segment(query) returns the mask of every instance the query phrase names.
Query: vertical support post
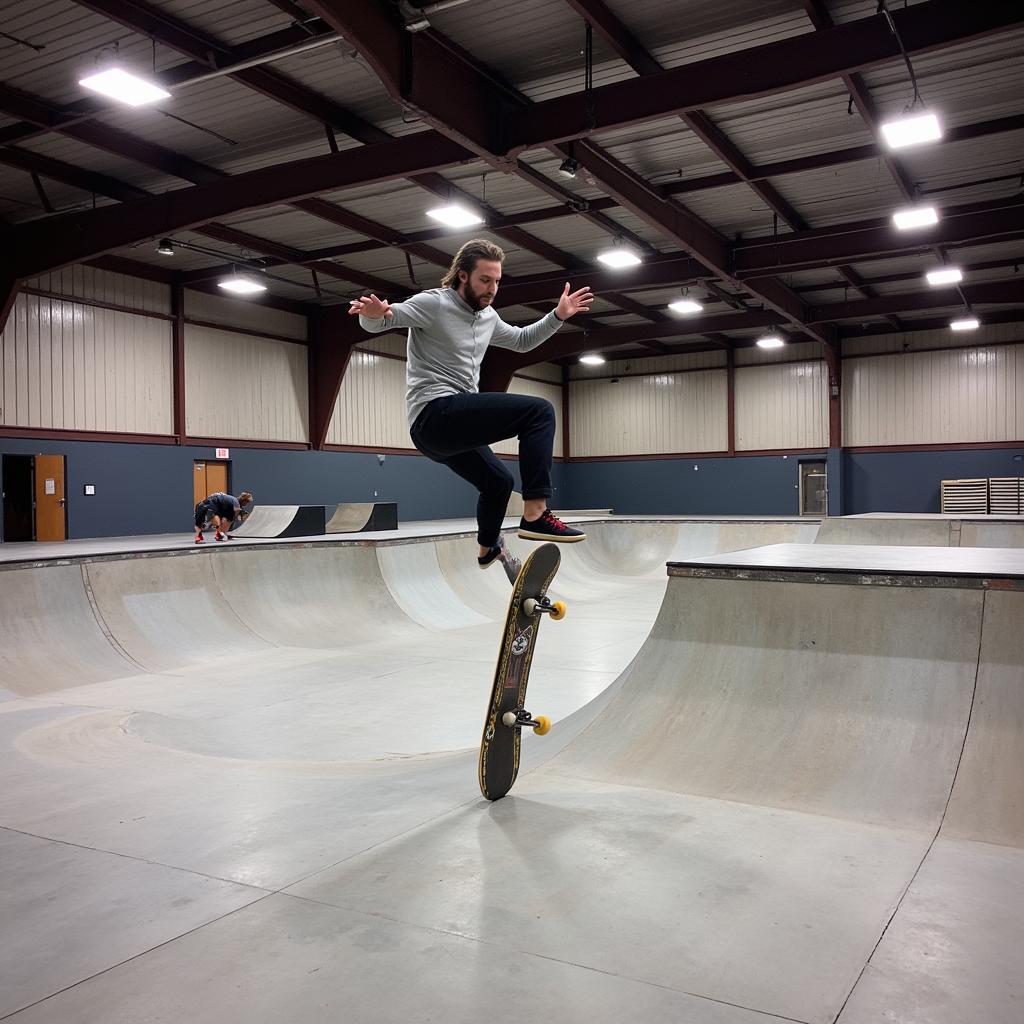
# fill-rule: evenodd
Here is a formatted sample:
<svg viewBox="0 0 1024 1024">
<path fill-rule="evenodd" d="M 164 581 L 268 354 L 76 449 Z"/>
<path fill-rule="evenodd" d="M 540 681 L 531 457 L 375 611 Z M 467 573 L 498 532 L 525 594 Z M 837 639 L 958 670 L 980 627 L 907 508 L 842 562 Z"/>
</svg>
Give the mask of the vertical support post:
<svg viewBox="0 0 1024 1024">
<path fill-rule="evenodd" d="M 355 345 L 367 337 L 359 326 L 357 318 L 348 316 L 346 305 L 324 308 L 309 321 L 309 335 L 308 356 L 310 443 L 313 449 L 322 450 L 325 445 L 338 396 Z"/>
<path fill-rule="evenodd" d="M 185 342 L 184 286 L 177 282 L 171 285 L 171 311 L 174 318 L 172 322 L 172 391 L 173 431 L 178 445 L 185 444 L 186 434 Z"/>
<path fill-rule="evenodd" d="M 828 383 L 829 420 L 828 433 L 828 449 L 826 465 L 828 496 L 828 505 L 827 512 L 829 516 L 838 516 L 844 514 L 843 490 L 842 485 L 844 464 L 842 445 L 842 362 L 838 341 L 824 345 L 823 351 L 827 369 Z"/>
<path fill-rule="evenodd" d="M 6 263 L 0 261 L 0 334 L 5 329 L 7 322 L 16 300 L 19 288 L 19 281 L 10 268 Z"/>
<path fill-rule="evenodd" d="M 735 349 L 731 347 L 726 352 L 727 360 L 726 364 L 727 372 L 727 449 L 729 456 L 734 456 L 736 451 L 735 422 Z"/>
<path fill-rule="evenodd" d="M 563 448 L 562 455 L 564 460 L 568 463 L 571 457 L 570 434 L 570 389 L 571 383 L 569 366 L 565 365 L 562 369 L 562 416 Z"/>
</svg>

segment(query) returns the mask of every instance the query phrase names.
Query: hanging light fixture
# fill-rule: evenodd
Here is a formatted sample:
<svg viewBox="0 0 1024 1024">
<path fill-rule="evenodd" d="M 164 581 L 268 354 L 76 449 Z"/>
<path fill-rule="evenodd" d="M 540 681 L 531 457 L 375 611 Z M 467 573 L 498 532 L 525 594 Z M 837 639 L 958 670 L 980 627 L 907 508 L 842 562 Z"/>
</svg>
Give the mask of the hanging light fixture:
<svg viewBox="0 0 1024 1024">
<path fill-rule="evenodd" d="M 623 244 L 621 238 L 615 238 L 610 249 L 598 253 L 597 259 L 611 267 L 619 269 L 639 265 L 642 261 L 639 255 L 631 248 Z"/>
</svg>

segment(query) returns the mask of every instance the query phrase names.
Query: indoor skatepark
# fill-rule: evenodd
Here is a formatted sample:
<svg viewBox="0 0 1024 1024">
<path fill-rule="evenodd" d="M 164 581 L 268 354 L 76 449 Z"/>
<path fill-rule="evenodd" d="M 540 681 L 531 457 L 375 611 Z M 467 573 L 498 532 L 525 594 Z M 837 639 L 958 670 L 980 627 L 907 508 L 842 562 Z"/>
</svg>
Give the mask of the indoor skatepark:
<svg viewBox="0 0 1024 1024">
<path fill-rule="evenodd" d="M 1022 1024 L 1024 988 L 1024 3 L 995 0 L 0 0 L 0 1003 L 0 1024 Z M 526 538 L 563 542 L 549 594 L 509 599 L 550 572 L 553 542 L 518 576 L 515 563 L 539 549 Z"/>
<path fill-rule="evenodd" d="M 171 1012 L 192 1020 L 321 1019 L 325 1008 L 342 1004 L 359 1019 L 404 1020 L 416 1006 L 449 1020 L 540 1018 L 558 1000 L 567 1019 L 735 1021 L 1013 1020 L 1019 1003 L 1020 920 L 1012 897 L 1024 881 L 1020 764 L 1024 547 L 955 549 L 813 545 L 816 522 L 616 522 L 587 523 L 591 541 L 567 548 L 551 593 L 569 603 L 567 619 L 543 626 L 531 677 L 530 704 L 557 721 L 548 737 L 524 736 L 524 771 L 509 797 L 489 805 L 476 790 L 476 751 L 508 583 L 467 563 L 465 536 L 370 544 L 272 543 L 4 564 L 2 640 L 5 861 L 16 882 L 6 892 L 5 962 L 17 965 L 0 1010 L 17 1022 L 87 1019 L 114 1004 L 128 1021 Z M 741 535 L 758 546 L 729 551 Z"/>
</svg>

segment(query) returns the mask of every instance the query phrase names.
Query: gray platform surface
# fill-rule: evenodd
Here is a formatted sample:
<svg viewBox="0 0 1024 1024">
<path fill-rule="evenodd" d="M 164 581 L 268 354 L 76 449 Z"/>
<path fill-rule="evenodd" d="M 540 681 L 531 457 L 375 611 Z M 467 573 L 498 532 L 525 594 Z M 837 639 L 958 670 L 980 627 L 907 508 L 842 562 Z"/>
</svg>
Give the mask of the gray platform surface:
<svg viewBox="0 0 1024 1024">
<path fill-rule="evenodd" d="M 476 789 L 476 749 L 509 585 L 498 572 L 479 572 L 471 535 L 389 544 L 256 544 L 8 565 L 0 575 L 0 1017 L 23 1024 L 368 1020 L 688 1022 L 710 1024 L 804 1021 L 1020 1024 L 1024 938 L 1024 592 L 956 585 L 1001 557 L 989 551 L 814 546 L 815 523 L 756 520 L 650 521 L 588 523 L 589 541 L 566 547 L 553 591 L 570 605 L 566 620 L 543 624 L 530 689 L 532 707 L 557 719 L 549 737 L 524 736 L 524 772 L 508 799 L 488 805 Z M 785 565 L 808 576 L 830 570 L 953 573 L 949 587 L 818 585 L 781 579 L 666 577 L 665 563 Z"/>
</svg>

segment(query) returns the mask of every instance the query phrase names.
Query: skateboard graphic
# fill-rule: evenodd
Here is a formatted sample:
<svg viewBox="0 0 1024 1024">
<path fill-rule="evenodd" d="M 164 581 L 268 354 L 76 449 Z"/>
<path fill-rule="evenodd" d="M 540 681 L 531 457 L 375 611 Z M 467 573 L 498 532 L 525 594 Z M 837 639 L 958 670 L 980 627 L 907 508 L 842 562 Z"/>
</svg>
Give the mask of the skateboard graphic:
<svg viewBox="0 0 1024 1024">
<path fill-rule="evenodd" d="M 560 555 L 557 545 L 547 542 L 531 553 L 524 562 L 514 584 L 504 627 L 479 755 L 479 783 L 483 797 L 493 801 L 505 796 L 515 781 L 519 766 L 521 730 L 528 727 L 543 736 L 550 728 L 550 720 L 543 716 L 532 717 L 524 705 L 530 667 L 541 618 L 546 613 L 556 620 L 565 616 L 565 605 L 559 601 L 552 603 L 545 594 L 560 564 Z"/>
</svg>

